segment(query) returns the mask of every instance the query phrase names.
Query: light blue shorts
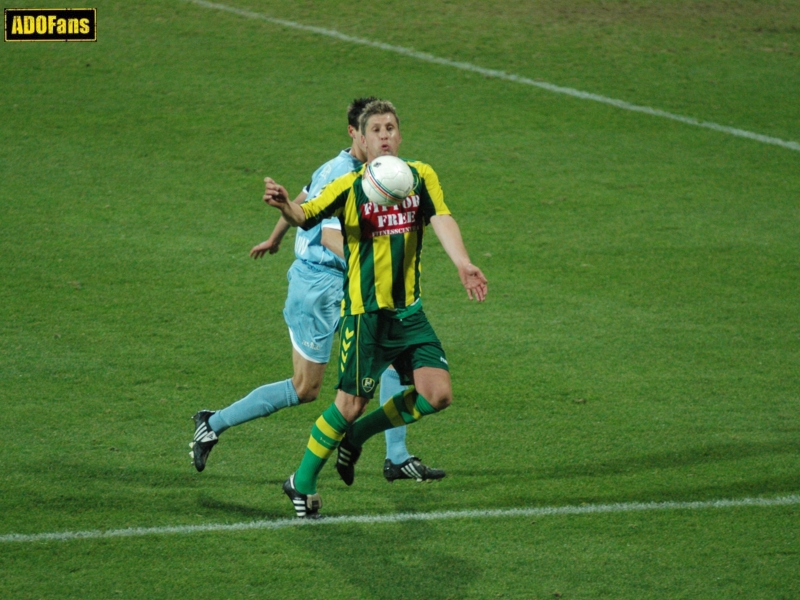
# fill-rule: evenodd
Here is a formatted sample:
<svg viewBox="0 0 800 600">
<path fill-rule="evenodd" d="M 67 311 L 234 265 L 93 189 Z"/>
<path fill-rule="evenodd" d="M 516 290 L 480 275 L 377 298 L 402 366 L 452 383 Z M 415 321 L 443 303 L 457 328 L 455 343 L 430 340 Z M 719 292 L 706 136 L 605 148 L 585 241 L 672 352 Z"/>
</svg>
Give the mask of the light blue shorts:
<svg viewBox="0 0 800 600">
<path fill-rule="evenodd" d="M 303 357 L 312 362 L 323 364 L 329 362 L 335 333 L 338 326 L 343 295 L 343 274 L 332 269 L 315 265 L 296 259 L 287 273 L 289 287 L 283 315 L 288 326 L 292 345 Z"/>
</svg>

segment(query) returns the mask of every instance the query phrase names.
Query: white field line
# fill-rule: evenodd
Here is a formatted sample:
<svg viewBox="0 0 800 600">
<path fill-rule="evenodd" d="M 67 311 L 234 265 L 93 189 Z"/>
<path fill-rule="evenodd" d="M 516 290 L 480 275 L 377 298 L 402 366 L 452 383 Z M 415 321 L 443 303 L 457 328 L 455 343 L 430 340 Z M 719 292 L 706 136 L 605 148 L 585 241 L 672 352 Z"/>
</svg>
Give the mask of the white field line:
<svg viewBox="0 0 800 600">
<path fill-rule="evenodd" d="M 29 534 L 14 534 L 0 535 L 0 543 L 58 541 L 162 535 L 257 530 L 274 530 L 298 526 L 333 526 L 347 524 L 390 524 L 414 521 L 431 521 L 463 519 L 538 517 L 565 515 L 585 515 L 653 511 L 718 509 L 744 507 L 770 507 L 796 505 L 800 504 L 800 495 L 790 495 L 774 498 L 753 498 L 684 502 L 627 503 L 487 510 L 472 510 L 419 513 L 402 513 L 387 515 L 377 515 L 329 517 L 317 520 L 291 519 L 266 520 L 228 524 L 212 524 L 82 531 Z"/>
<path fill-rule="evenodd" d="M 585 100 L 590 100 L 614 106 L 618 108 L 664 118 L 699 127 L 710 129 L 724 133 L 782 147 L 800 152 L 800 143 L 786 140 L 676 114 L 650 107 L 632 104 L 624 101 L 528 78 L 498 70 L 484 68 L 467 62 L 455 61 L 408 48 L 348 35 L 330 29 L 306 25 L 222 4 L 199 0 L 185 0 L 199 6 L 227 12 L 247 18 L 260 20 L 285 27 L 308 32 L 387 51 L 428 62 L 472 72 L 485 76 L 536 87 L 555 93 L 562 94 Z"/>
</svg>

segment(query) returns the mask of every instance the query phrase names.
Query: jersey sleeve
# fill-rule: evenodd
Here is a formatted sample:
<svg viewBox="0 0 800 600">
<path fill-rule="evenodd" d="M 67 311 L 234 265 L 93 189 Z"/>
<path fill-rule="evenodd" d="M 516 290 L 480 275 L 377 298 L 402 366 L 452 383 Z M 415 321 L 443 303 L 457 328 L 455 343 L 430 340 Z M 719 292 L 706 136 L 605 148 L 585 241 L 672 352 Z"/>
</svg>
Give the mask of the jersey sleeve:
<svg viewBox="0 0 800 600">
<path fill-rule="evenodd" d="M 431 166 L 425 163 L 417 162 L 410 162 L 409 165 L 416 170 L 420 180 L 419 190 L 420 200 L 420 204 L 426 225 L 429 222 L 431 217 L 439 215 L 449 215 L 451 213 L 444 201 L 443 191 L 439 182 L 438 176 Z"/>
<path fill-rule="evenodd" d="M 306 202 L 301 205 L 306 218 L 302 228 L 307 230 L 332 217 L 338 217 L 342 212 L 346 202 L 351 192 L 352 184 L 356 177 L 355 173 L 348 173 L 326 185 L 315 199 Z"/>
</svg>

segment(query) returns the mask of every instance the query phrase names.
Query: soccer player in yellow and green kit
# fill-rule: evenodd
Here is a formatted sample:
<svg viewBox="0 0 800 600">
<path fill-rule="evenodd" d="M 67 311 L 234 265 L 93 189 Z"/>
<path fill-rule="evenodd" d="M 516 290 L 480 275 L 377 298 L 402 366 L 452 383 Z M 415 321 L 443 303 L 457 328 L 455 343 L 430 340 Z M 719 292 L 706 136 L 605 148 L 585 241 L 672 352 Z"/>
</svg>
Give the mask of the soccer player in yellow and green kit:
<svg viewBox="0 0 800 600">
<path fill-rule="evenodd" d="M 444 202 L 437 175 L 428 164 L 407 160 L 418 182 L 409 197 L 397 207 L 381 207 L 367 200 L 360 183 L 364 167 L 330 183 L 316 199 L 301 205 L 291 202 L 286 189 L 267 177 L 264 200 L 278 209 L 290 224 L 308 228 L 331 216 L 339 217 L 343 229 L 346 270 L 340 327 L 339 378 L 336 400 L 314 424 L 305 453 L 298 469 L 282 486 L 292 501 L 298 518 L 316 518 L 321 504 L 317 488 L 317 476 L 330 455 L 338 448 L 337 471 L 348 486 L 354 481 L 354 467 L 366 439 L 391 428 L 416 422 L 423 416 L 439 412 L 451 404 L 452 389 L 446 356 L 439 340 L 420 306 L 420 260 L 424 227 L 429 223 L 456 267 L 469 298 L 484 301 L 488 283 L 480 269 L 471 263 L 458 226 Z M 368 161 L 380 156 L 397 154 L 402 139 L 396 110 L 390 102 L 378 100 L 366 106 L 359 121 L 362 144 L 366 147 Z M 380 375 L 390 365 L 394 366 L 404 383 L 414 384 L 379 408 L 359 419 L 373 394 Z"/>
</svg>

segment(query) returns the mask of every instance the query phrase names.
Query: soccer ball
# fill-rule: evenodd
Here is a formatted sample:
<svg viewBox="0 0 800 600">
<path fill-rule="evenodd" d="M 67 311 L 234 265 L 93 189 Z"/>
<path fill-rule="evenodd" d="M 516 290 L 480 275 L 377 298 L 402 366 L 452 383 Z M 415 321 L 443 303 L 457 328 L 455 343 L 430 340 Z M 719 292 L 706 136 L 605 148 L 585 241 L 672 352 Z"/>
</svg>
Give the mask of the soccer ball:
<svg viewBox="0 0 800 600">
<path fill-rule="evenodd" d="M 375 158 L 367 165 L 362 178 L 362 187 L 368 199 L 379 206 L 394 206 L 404 201 L 415 187 L 415 178 L 410 168 L 404 160 L 394 156 L 388 155 Z"/>
</svg>

